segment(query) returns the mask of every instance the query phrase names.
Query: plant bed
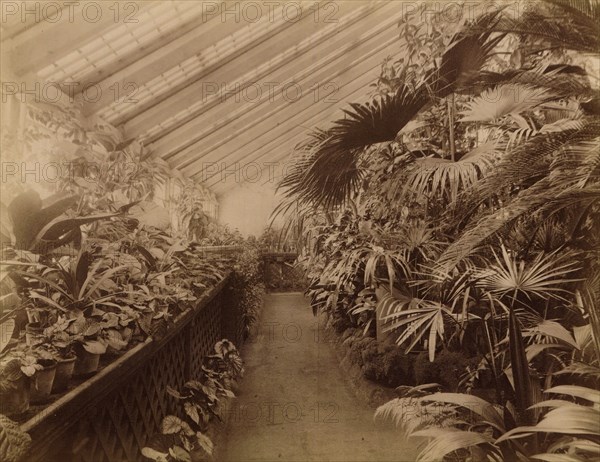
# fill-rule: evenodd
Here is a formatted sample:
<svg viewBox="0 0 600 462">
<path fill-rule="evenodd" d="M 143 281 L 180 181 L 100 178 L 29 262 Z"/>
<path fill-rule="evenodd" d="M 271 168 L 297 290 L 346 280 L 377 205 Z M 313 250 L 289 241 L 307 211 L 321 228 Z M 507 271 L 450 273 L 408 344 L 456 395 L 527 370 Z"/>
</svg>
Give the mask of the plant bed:
<svg viewBox="0 0 600 462">
<path fill-rule="evenodd" d="M 348 385 L 351 387 L 357 398 L 375 408 L 395 397 L 396 393 L 394 388 L 384 386 L 366 378 L 363 370 L 359 364 L 351 359 L 350 348 L 344 337 L 335 332 L 326 322 L 321 315 L 319 319 L 319 328 L 323 335 L 322 339 L 333 347 L 340 362 L 340 367 L 344 370 Z"/>
<path fill-rule="evenodd" d="M 184 376 L 198 370 L 196 356 L 208 353 L 202 351 L 202 345 L 207 343 L 203 336 L 208 328 L 208 314 L 214 320 L 214 313 L 218 313 L 227 308 L 223 303 L 223 290 L 228 282 L 226 278 L 198 300 L 196 306 L 179 315 L 164 336 L 160 338 L 150 338 L 129 350 L 108 365 L 101 360 L 98 372 L 87 380 L 74 380 L 74 387 L 61 395 L 53 395 L 54 402 L 45 406 L 33 406 L 20 420 L 22 430 L 30 434 L 33 443 L 27 461 L 48 460 L 48 454 L 59 454 L 65 461 L 65 454 L 72 454 L 73 448 L 79 440 L 95 440 L 99 437 L 89 425 L 89 419 L 100 419 L 116 432 L 131 431 L 132 427 L 140 430 L 156 424 L 155 418 L 149 415 L 150 420 L 141 418 L 146 412 L 165 413 L 174 403 L 166 399 L 161 401 L 167 407 L 161 412 L 154 397 L 166 392 L 166 379 L 155 388 L 160 379 L 152 379 L 152 375 L 163 378 L 166 369 L 172 371 L 169 381 L 176 383 L 183 381 Z M 124 406 L 140 406 L 141 413 L 134 422 L 115 421 L 112 415 Z M 176 370 L 167 352 L 180 347 L 186 352 L 186 358 Z M 212 338 L 220 337 L 221 324 L 212 321 Z M 194 338 L 193 334 L 200 320 L 205 330 Z M 86 435 L 81 435 L 74 431 L 78 426 L 86 430 L 80 430 Z M 110 461 L 117 456 L 113 454 L 106 454 Z M 124 449 L 133 455 L 134 447 Z M 130 460 L 141 460 L 138 446 L 138 456 Z M 145 383 L 135 382 L 136 377 Z"/>
</svg>

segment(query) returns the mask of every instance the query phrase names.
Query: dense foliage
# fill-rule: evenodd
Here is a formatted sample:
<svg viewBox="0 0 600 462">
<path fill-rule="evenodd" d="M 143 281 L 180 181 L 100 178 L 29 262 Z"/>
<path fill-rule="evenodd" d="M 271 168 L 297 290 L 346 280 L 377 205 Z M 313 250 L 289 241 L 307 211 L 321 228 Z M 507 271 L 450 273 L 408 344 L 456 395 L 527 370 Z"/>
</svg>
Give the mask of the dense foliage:
<svg viewBox="0 0 600 462">
<path fill-rule="evenodd" d="M 191 240 L 187 228 L 174 226 L 170 211 L 151 200 L 161 178 L 165 181 L 169 178 L 165 164 L 142 156 L 143 152 L 128 143 L 96 161 L 97 175 L 92 179 L 82 173 L 86 170 L 82 165 L 93 160 L 86 154 L 70 165 L 74 172 L 57 185 L 59 192 L 42 200 L 37 192 L 29 190 L 15 196 L 9 204 L 2 204 L 0 299 L 0 396 L 2 412 L 20 420 L 31 417 L 38 408 L 28 411 L 29 403 L 45 405 L 67 390 L 69 385 L 77 384 L 140 342 L 162 337 L 172 325 L 177 316 L 194 307 L 200 298 L 231 274 L 230 281 L 235 293 L 230 303 L 239 304 L 246 331 L 256 317 L 262 303 L 258 253 L 255 246 L 243 240 L 239 234 L 214 223 L 210 226 L 198 241 Z M 62 388 L 56 390 L 52 381 L 42 396 L 42 376 L 46 369 L 70 363 L 71 368 Z M 235 348 L 225 341 L 219 344 L 213 363 L 219 355 L 229 358 Z M 117 167 L 129 158 L 139 166 L 134 172 L 123 172 Z M 23 452 L 24 440 L 4 438 L 11 443 L 15 454 Z M 213 244 L 228 244 L 230 251 L 208 251 Z M 11 427 L 6 426 L 3 431 L 12 438 Z M 70 381 L 71 375 L 78 376 L 77 381 Z"/>
<path fill-rule="evenodd" d="M 180 418 L 174 415 L 166 415 L 161 422 L 161 434 L 150 437 L 150 444 L 142 449 L 142 454 L 148 459 L 160 462 L 207 460 L 212 455 L 214 446 L 212 440 L 206 435 L 211 421 L 215 418 L 222 420 L 223 414 L 226 409 L 223 404 L 224 399 L 235 397 L 232 389 L 236 380 L 242 376 L 244 371 L 242 360 L 236 348 L 229 340 L 223 339 L 215 344 L 214 353 L 205 357 L 201 376 L 185 383 L 182 390 L 177 390 L 168 386 L 167 392 L 181 404 L 185 418 Z"/>
<path fill-rule="evenodd" d="M 427 437 L 421 460 L 591 460 L 600 448 L 598 376 L 600 355 L 600 265 L 597 227 L 600 210 L 600 151 L 597 72 L 600 10 L 597 2 L 550 0 L 526 6 L 517 17 L 502 8 L 449 25 L 440 18 L 422 22 L 423 16 L 406 17 L 399 27 L 405 57 L 397 62 L 385 61 L 372 103 L 353 106 L 327 130 L 316 130 L 299 150 L 297 167 L 280 184 L 286 198 L 277 213 L 290 213 L 287 230 L 301 239 L 311 282 L 309 291 L 315 312 L 324 311 L 338 331 L 360 328 L 365 336 L 392 339 L 408 355 L 419 354 L 411 370 L 419 380 L 441 382 L 443 392 L 432 394 L 437 385 L 400 389 L 402 396 L 378 410 L 378 417 L 393 419 L 405 434 Z M 420 408 L 418 420 L 405 406 Z M 544 401 L 543 392 L 558 398 Z"/>
</svg>

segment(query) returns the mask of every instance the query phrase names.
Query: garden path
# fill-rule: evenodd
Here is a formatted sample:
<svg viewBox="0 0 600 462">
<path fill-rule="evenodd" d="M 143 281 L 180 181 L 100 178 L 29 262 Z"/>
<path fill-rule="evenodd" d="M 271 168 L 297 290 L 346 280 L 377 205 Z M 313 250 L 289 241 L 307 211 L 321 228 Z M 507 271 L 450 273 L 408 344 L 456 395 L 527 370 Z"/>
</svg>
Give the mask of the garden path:
<svg viewBox="0 0 600 462">
<path fill-rule="evenodd" d="M 233 402 L 225 435 L 217 454 L 219 462 L 310 462 L 314 461 L 347 462 L 406 462 L 415 460 L 416 452 L 414 447 L 402 441 L 394 429 L 379 426 L 373 422 L 373 409 L 358 401 L 345 379 L 333 348 L 318 334 L 317 323 L 307 302 L 301 294 L 267 294 L 257 334 L 242 350 L 246 368 L 245 376 L 241 382 L 237 400 Z"/>
</svg>

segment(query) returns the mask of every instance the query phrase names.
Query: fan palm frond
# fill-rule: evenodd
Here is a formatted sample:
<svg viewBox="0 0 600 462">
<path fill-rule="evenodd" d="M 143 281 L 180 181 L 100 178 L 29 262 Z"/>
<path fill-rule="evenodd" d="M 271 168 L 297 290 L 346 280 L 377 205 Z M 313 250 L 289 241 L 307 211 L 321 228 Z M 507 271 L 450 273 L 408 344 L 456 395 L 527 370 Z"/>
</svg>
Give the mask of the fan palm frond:
<svg viewBox="0 0 600 462">
<path fill-rule="evenodd" d="M 471 80 L 472 88 L 483 90 L 492 87 L 508 85 L 544 88 L 557 99 L 573 97 L 593 97 L 594 93 L 586 79 L 587 75 L 585 69 L 573 66 L 559 65 L 554 67 L 550 66 L 543 66 L 521 69 L 509 69 L 503 72 L 495 72 L 483 70 Z"/>
<path fill-rule="evenodd" d="M 440 257 L 438 263 L 444 271 L 448 271 L 455 267 L 460 261 L 470 255 L 488 239 L 506 226 L 525 214 L 551 214 L 563 209 L 573 207 L 580 207 L 584 204 L 594 203 L 600 201 L 600 187 L 587 187 L 583 189 L 572 187 L 566 190 L 559 187 L 552 187 L 548 181 L 541 181 L 534 186 L 522 192 L 518 198 L 505 207 L 483 218 L 473 226 L 465 231 L 457 240 L 450 245 Z"/>
<path fill-rule="evenodd" d="M 413 89 L 406 85 L 402 85 L 393 96 L 388 95 L 382 96 L 364 104 L 351 104 L 351 109 L 343 110 L 347 117 L 336 121 L 330 131 L 334 137 L 332 141 L 337 144 L 338 148 L 347 150 L 359 148 L 382 142 L 395 140 L 397 134 L 407 123 L 411 121 L 414 117 L 429 100 L 428 96 L 423 89 Z"/>
<path fill-rule="evenodd" d="M 496 10 L 480 16 L 470 25 L 466 26 L 454 36 L 448 48 L 443 54 L 440 66 L 428 75 L 425 79 L 424 85 L 436 99 L 444 98 L 454 92 L 466 90 L 470 91 L 472 87 L 472 79 L 478 75 L 484 65 L 492 55 L 494 49 L 505 37 L 504 33 L 493 33 L 501 18 L 501 10 Z"/>
<path fill-rule="evenodd" d="M 286 197 L 294 197 L 299 201 L 331 208 L 344 202 L 359 189 L 363 173 L 359 165 L 359 159 L 365 148 L 374 144 L 393 141 L 401 130 L 428 104 L 437 99 L 446 97 L 456 89 L 465 85 L 468 80 L 489 58 L 502 36 L 491 37 L 492 32 L 478 30 L 498 21 L 498 11 L 479 17 L 476 22 L 477 28 L 473 30 L 468 28 L 455 36 L 450 46 L 443 55 L 439 68 L 430 73 L 417 89 L 402 84 L 393 95 L 386 94 L 364 104 L 352 104 L 349 109 L 344 110 L 346 118 L 335 121 L 327 131 L 319 130 L 311 134 L 309 140 L 299 148 L 301 155 L 293 172 L 287 175 L 279 185 Z"/>
<path fill-rule="evenodd" d="M 547 90 L 543 88 L 519 84 L 503 84 L 486 90 L 472 101 L 467 104 L 467 108 L 463 113 L 463 117 L 459 120 L 462 122 L 485 122 L 497 120 L 509 114 L 518 114 L 535 110 L 539 106 L 545 103 L 559 98 L 552 94 Z"/>
<path fill-rule="evenodd" d="M 499 32 L 520 34 L 542 38 L 548 42 L 550 47 L 558 47 L 588 53 L 598 53 L 600 49 L 600 30 L 597 25 L 600 18 L 600 5 L 594 0 L 546 0 L 546 11 L 541 11 L 538 2 L 518 17 L 514 18 L 505 15 L 493 28 Z"/>
<path fill-rule="evenodd" d="M 510 295 L 516 297 L 520 292 L 529 298 L 536 296 L 543 298 L 560 297 L 562 293 L 566 292 L 565 285 L 576 280 L 568 276 L 580 268 L 576 261 L 567 261 L 557 258 L 556 252 L 550 254 L 540 253 L 530 262 L 520 261 L 510 255 L 506 248 L 502 244 L 500 257 L 493 251 L 495 263 L 489 265 L 478 278 L 477 285 L 497 296 Z"/>
<path fill-rule="evenodd" d="M 483 173 L 487 171 L 493 166 L 495 158 L 499 155 L 494 143 L 486 143 L 472 150 L 457 161 L 431 157 L 419 158 L 414 161 L 405 183 L 405 192 L 410 191 L 430 196 L 434 196 L 439 193 L 447 194 L 451 200 L 455 201 L 460 191 L 474 186 L 481 177 Z"/>
<path fill-rule="evenodd" d="M 596 139 L 600 130 L 600 120 L 593 118 L 586 118 L 573 125 L 565 125 L 566 129 L 559 132 L 550 132 L 538 133 L 525 142 L 503 155 L 500 161 L 496 164 L 493 175 L 489 175 L 459 197 L 451 211 L 459 210 L 472 212 L 460 214 L 462 220 L 469 219 L 478 206 L 496 196 L 499 191 L 505 190 L 508 184 L 514 187 L 526 187 L 533 182 L 538 181 L 549 175 L 553 161 L 573 149 L 581 149 L 577 146 L 585 146 L 591 141 Z M 573 184 L 572 180 L 573 170 L 560 169 L 554 176 L 553 181 L 562 181 L 565 190 Z M 521 214 L 515 211 L 500 211 L 496 213 L 497 217 L 508 216 L 512 215 L 512 220 Z M 540 193 L 546 197 L 543 189 L 540 184 Z M 583 166 L 578 172 L 585 171 Z M 571 164 L 571 169 L 578 166 Z M 546 188 L 552 185 L 547 183 Z"/>
</svg>

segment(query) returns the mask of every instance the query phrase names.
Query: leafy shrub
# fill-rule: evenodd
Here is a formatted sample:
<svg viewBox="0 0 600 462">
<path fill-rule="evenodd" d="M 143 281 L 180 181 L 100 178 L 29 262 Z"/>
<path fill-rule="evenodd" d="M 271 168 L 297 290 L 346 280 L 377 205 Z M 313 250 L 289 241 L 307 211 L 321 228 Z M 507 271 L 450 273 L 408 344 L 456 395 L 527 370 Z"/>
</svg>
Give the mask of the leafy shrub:
<svg viewBox="0 0 600 462">
<path fill-rule="evenodd" d="M 161 433 L 153 435 L 148 445 L 140 450 L 145 458 L 159 462 L 166 462 L 202 460 L 212 456 L 214 445 L 206 433 L 210 422 L 215 418 L 222 420 L 222 398 L 235 398 L 232 388 L 233 382 L 244 375 L 243 362 L 236 347 L 227 338 L 215 343 L 214 353 L 203 358 L 202 372 L 196 379 L 186 382 L 181 390 L 177 390 L 167 385 L 167 393 L 176 399 L 181 405 L 185 413 L 185 420 L 173 415 L 166 415 L 161 422 Z"/>
<path fill-rule="evenodd" d="M 362 355 L 364 364 L 362 369 L 365 377 L 383 385 L 391 387 L 396 387 L 402 385 L 410 385 L 414 384 L 414 376 L 412 364 L 412 357 L 408 355 L 400 348 L 395 345 L 378 345 L 376 341 L 370 348 L 364 351 Z"/>
<path fill-rule="evenodd" d="M 335 330 L 336 333 L 340 334 L 350 328 L 354 327 L 354 325 L 350 319 L 344 313 L 336 312 L 332 314 L 330 322 L 331 327 Z"/>
<path fill-rule="evenodd" d="M 241 311 L 243 319 L 245 331 L 245 335 L 248 335 L 250 329 L 257 320 L 258 314 L 262 305 L 265 289 L 260 266 L 260 256 L 258 247 L 247 241 L 242 244 L 242 251 L 236 256 L 236 260 L 234 266 L 234 272 L 231 279 L 231 291 L 234 301 L 239 307 Z"/>
<path fill-rule="evenodd" d="M 363 374 L 366 378 L 382 385 L 390 387 L 396 387 L 400 385 L 414 384 L 413 361 L 412 356 L 405 354 L 403 350 L 394 344 L 382 344 L 372 337 L 364 337 L 361 329 L 349 328 L 342 333 L 343 344 L 348 348 L 347 358 L 351 363 L 360 367 Z"/>
<path fill-rule="evenodd" d="M 427 353 L 423 352 L 418 355 L 415 361 L 414 368 L 416 383 L 438 383 L 448 389 L 453 391 L 457 390 L 462 376 L 466 371 L 467 366 L 477 364 L 477 358 L 468 358 L 463 353 L 444 350 L 435 356 L 433 363 L 429 361 Z"/>
<path fill-rule="evenodd" d="M 349 354 L 349 359 L 351 363 L 357 365 L 362 368 L 364 366 L 363 353 L 366 350 L 374 347 L 376 350 L 376 339 L 369 337 L 360 338 L 360 337 L 353 342 L 349 342 L 350 347 Z"/>
</svg>

